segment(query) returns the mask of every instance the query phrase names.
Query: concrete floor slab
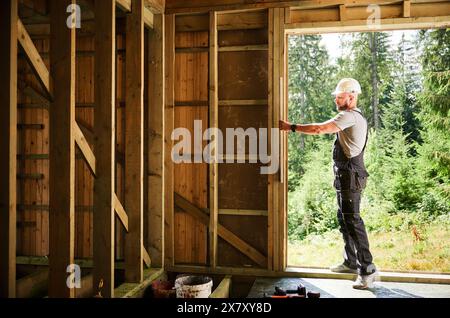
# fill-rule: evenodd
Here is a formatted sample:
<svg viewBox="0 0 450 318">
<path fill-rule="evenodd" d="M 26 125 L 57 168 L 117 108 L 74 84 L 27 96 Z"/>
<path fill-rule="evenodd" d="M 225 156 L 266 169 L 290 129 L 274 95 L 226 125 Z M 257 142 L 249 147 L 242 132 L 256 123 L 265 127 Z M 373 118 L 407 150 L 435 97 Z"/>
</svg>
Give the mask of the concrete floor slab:
<svg viewBox="0 0 450 318">
<path fill-rule="evenodd" d="M 255 282 L 247 298 L 260 298 L 264 297 L 264 293 L 273 294 L 275 286 L 285 289 L 295 289 L 300 283 L 304 285 L 308 291 L 313 291 L 320 292 L 322 298 L 450 298 L 450 285 L 439 284 L 406 283 L 384 282 L 376 282 L 374 288 L 369 290 L 357 290 L 352 288 L 353 281 L 349 280 L 334 279 L 298 278 L 258 278 Z"/>
</svg>

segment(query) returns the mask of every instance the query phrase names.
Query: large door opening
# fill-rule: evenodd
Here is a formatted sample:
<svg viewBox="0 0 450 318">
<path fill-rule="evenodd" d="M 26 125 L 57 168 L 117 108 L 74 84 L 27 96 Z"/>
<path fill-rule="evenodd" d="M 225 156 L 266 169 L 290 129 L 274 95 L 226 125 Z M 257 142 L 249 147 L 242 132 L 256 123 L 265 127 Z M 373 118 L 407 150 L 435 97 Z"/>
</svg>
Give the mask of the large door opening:
<svg viewBox="0 0 450 318">
<path fill-rule="evenodd" d="M 289 120 L 298 123 L 324 122 L 337 114 L 331 93 L 341 77 L 353 77 L 360 81 L 363 90 L 358 103 L 369 123 L 370 133 L 365 158 L 370 175 L 368 185 L 363 194 L 360 213 L 365 223 L 375 263 L 380 270 L 407 271 L 450 272 L 450 213 L 449 162 L 450 140 L 448 132 L 450 65 L 450 31 L 445 29 L 423 31 L 414 30 L 364 33 L 350 33 L 315 35 L 288 35 L 288 76 Z M 334 136 L 308 136 L 290 133 L 288 144 L 288 242 L 287 265 L 293 266 L 327 268 L 342 261 L 343 242 L 336 216 L 337 207 L 333 179 L 331 152 Z"/>
</svg>

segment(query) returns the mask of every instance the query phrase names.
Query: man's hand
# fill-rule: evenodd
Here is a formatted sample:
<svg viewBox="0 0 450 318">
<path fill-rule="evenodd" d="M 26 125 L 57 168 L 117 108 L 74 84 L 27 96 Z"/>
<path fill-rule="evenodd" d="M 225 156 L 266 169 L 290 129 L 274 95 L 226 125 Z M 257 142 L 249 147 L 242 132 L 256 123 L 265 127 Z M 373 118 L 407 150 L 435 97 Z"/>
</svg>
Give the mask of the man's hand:
<svg viewBox="0 0 450 318">
<path fill-rule="evenodd" d="M 279 129 L 282 131 L 290 131 L 291 129 L 292 123 L 288 122 L 289 121 L 279 120 Z"/>
</svg>

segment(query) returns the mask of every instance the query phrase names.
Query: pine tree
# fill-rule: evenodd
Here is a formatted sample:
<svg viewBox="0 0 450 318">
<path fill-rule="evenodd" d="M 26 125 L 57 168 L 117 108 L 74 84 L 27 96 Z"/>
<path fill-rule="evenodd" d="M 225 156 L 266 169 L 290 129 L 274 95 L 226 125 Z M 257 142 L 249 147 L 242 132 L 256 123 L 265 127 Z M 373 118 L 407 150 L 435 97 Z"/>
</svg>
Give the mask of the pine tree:
<svg viewBox="0 0 450 318">
<path fill-rule="evenodd" d="M 321 122 L 331 118 L 335 112 L 334 103 L 331 93 L 335 85 L 333 76 L 334 68 L 330 64 L 327 50 L 320 43 L 322 39 L 320 35 L 309 35 L 305 36 L 289 36 L 289 120 L 298 123 L 302 123 Z M 289 188 L 292 190 L 298 185 L 298 181 L 303 173 L 303 166 L 306 161 L 306 155 L 309 149 L 313 148 L 317 138 L 312 138 L 299 134 L 289 134 L 289 163 L 291 176 L 289 176 L 290 184 Z"/>
<path fill-rule="evenodd" d="M 423 90 L 420 95 L 421 111 L 419 116 L 424 125 L 422 132 L 423 139 L 423 143 L 419 149 L 422 166 L 426 177 L 430 182 L 434 182 L 435 186 L 448 202 L 450 198 L 450 98 L 450 29 L 440 29 L 431 31 L 421 31 L 421 43 L 423 52 L 422 59 L 422 63 L 424 82 Z"/>
<path fill-rule="evenodd" d="M 368 119 L 371 127 L 374 127 L 377 131 L 380 127 L 380 118 L 383 111 L 383 105 L 385 105 L 390 101 L 390 97 L 392 86 L 392 78 L 391 73 L 392 59 L 389 50 L 389 33 L 383 32 L 377 32 L 375 33 L 358 33 L 353 35 L 351 58 L 352 60 L 352 67 L 349 76 L 355 78 L 360 82 L 362 89 L 362 93 L 359 98 L 358 104 Z"/>
</svg>

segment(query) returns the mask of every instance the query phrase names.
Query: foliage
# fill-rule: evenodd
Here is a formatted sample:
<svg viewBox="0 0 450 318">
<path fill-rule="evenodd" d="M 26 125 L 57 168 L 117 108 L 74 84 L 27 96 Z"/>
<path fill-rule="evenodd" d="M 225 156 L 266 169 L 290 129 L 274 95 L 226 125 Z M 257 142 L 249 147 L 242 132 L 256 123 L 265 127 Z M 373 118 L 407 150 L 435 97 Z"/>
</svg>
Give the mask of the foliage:
<svg viewBox="0 0 450 318">
<path fill-rule="evenodd" d="M 341 36 L 341 46 L 347 48 L 333 64 L 324 48 L 320 46 L 321 36 L 290 37 L 289 45 L 289 74 L 290 119 L 295 122 L 321 122 L 333 117 L 335 112 L 329 93 L 341 77 L 353 77 L 361 81 L 363 92 L 358 103 L 369 119 L 370 127 L 369 141 L 366 151 L 366 165 L 370 175 L 363 197 L 361 209 L 368 231 L 372 233 L 409 232 L 417 227 L 424 232 L 431 224 L 450 225 L 450 129 L 450 28 L 430 31 L 418 31 L 412 40 L 403 36 L 397 47 L 390 44 L 391 33 L 376 33 L 376 55 L 373 49 L 373 40 L 368 33 Z M 290 241 L 302 241 L 303 246 L 318 236 L 336 235 L 338 227 L 336 216 L 336 197 L 332 184 L 333 178 L 331 156 L 333 136 L 307 136 L 289 134 L 289 213 L 288 232 Z M 373 98 L 377 98 L 379 127 L 374 126 Z M 376 63 L 376 84 L 373 80 L 371 63 Z M 447 236 L 443 241 L 449 243 Z M 378 95 L 372 94 L 378 90 Z"/>
</svg>

